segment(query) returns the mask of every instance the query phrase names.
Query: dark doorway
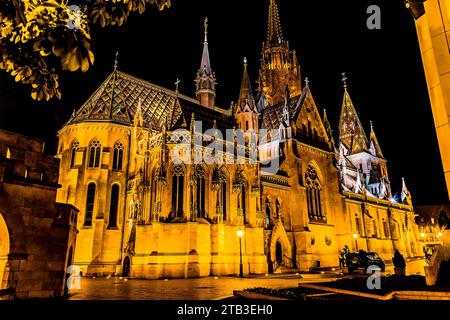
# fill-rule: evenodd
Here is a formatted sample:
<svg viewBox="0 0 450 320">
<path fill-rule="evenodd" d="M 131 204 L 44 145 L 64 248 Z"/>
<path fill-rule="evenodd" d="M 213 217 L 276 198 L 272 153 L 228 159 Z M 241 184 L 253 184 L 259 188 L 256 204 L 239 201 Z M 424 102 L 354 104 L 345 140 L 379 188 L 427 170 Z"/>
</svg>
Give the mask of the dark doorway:
<svg viewBox="0 0 450 320">
<path fill-rule="evenodd" d="M 276 247 L 276 261 L 279 267 L 280 266 L 281 266 L 283 262 L 283 254 L 282 247 L 280 242 L 277 242 Z"/>
<path fill-rule="evenodd" d="M 70 248 L 67 261 L 67 266 L 65 282 L 64 287 L 64 296 L 68 296 L 69 294 L 69 289 L 68 285 L 69 279 L 71 275 L 71 272 L 73 272 L 72 267 L 73 269 L 73 249 L 71 246 Z"/>
<path fill-rule="evenodd" d="M 127 257 L 125 257 L 123 264 L 123 269 L 122 276 L 127 277 L 129 277 L 130 273 L 130 259 L 127 255 Z"/>
</svg>

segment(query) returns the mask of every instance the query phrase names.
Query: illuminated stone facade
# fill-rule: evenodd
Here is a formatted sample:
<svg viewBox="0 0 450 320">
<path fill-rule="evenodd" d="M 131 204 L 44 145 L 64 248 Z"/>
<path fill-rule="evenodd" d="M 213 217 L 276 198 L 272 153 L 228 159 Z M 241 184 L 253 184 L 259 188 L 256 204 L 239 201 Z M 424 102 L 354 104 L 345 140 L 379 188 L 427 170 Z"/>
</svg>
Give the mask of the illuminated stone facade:
<svg viewBox="0 0 450 320">
<path fill-rule="evenodd" d="M 338 251 L 345 246 L 377 252 L 384 258 L 390 260 L 396 247 L 408 257 L 421 255 L 410 195 L 404 184 L 402 199 L 394 200 L 391 192 L 386 163 L 373 130 L 367 139 L 346 87 L 340 126 L 341 139 L 337 147 L 334 142 L 326 115 L 319 114 L 308 81 L 302 88 L 297 58 L 289 53 L 289 44 L 283 40 L 275 1 L 270 1 L 269 35 L 263 49 L 263 60 L 260 73 L 260 92 L 255 99 L 245 60 L 240 95 L 229 111 L 215 106 L 215 77 L 210 63 L 207 37 L 205 37 L 201 67 L 197 75 L 196 100 L 115 70 L 59 132 L 59 157 L 61 161 L 59 200 L 80 208 L 79 231 L 75 261 L 85 274 L 121 274 L 150 279 L 238 274 L 240 261 L 238 230 L 243 230 L 242 246 L 244 273 L 263 273 L 294 269 L 305 271 L 317 266 L 338 267 Z M 252 135 L 245 135 L 247 143 L 241 164 L 214 164 L 177 165 L 169 155 L 180 145 L 189 145 L 187 136 L 204 139 L 202 146 L 189 150 L 188 156 L 207 153 L 211 141 L 226 145 L 230 143 L 205 133 L 210 127 L 223 131 L 233 128 L 256 132 L 256 140 L 261 140 L 259 161 L 252 163 L 248 153 Z M 279 170 L 273 176 L 264 172 L 261 162 L 280 161 Z M 259 136 L 263 129 L 272 131 L 266 142 Z M 203 130 L 198 129 L 195 121 L 202 121 Z M 224 157 L 234 157 L 227 152 Z"/>
<path fill-rule="evenodd" d="M 409 0 L 405 1 L 415 20 L 420 47 L 427 83 L 431 104 L 437 136 L 439 144 L 448 193 L 450 199 L 450 92 L 450 2 L 443 0 Z"/>
<path fill-rule="evenodd" d="M 42 141 L 5 131 L 0 130 L 0 289 L 14 288 L 15 292 L 14 296 L 20 299 L 25 298 L 37 298 L 58 297 L 64 293 L 65 287 L 66 272 L 72 263 L 76 242 L 77 231 L 76 227 L 78 210 L 71 205 L 55 203 L 58 181 L 59 159 L 43 154 L 44 145 Z"/>
</svg>

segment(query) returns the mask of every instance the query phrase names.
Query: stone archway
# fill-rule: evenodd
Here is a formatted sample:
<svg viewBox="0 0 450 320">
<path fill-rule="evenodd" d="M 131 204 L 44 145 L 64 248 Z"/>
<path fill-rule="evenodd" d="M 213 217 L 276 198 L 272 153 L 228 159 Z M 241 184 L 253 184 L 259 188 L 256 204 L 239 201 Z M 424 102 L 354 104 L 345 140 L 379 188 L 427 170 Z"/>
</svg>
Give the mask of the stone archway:
<svg viewBox="0 0 450 320">
<path fill-rule="evenodd" d="M 7 269 L 8 255 L 10 252 L 10 240 L 8 228 L 4 219 L 0 211 L 0 289 L 4 289 L 8 287 L 8 278 Z"/>
<path fill-rule="evenodd" d="M 280 266 L 292 267 L 292 262 L 291 258 L 292 252 L 292 248 L 285 229 L 280 219 L 278 219 L 273 229 L 271 236 L 269 247 L 269 271 L 271 266 L 275 272 Z"/>
</svg>

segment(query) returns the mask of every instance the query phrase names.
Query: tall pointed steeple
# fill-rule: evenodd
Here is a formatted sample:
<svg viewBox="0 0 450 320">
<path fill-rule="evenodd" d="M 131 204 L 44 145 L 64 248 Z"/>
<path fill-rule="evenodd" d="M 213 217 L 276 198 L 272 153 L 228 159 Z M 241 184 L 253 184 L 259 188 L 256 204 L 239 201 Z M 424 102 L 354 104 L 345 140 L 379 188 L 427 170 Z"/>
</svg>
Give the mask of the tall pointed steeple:
<svg viewBox="0 0 450 320">
<path fill-rule="evenodd" d="M 208 43 L 208 18 L 206 17 L 204 21 L 204 44 L 203 49 L 201 62 L 200 66 L 200 70 L 204 70 L 203 69 L 207 72 L 211 74 L 212 72 L 211 64 L 210 59 Z"/>
<path fill-rule="evenodd" d="M 284 40 L 282 32 L 278 8 L 276 0 L 269 0 L 268 27 L 267 39 L 263 45 L 259 81 L 259 86 L 258 90 L 260 98 L 264 92 L 264 97 L 269 105 L 274 105 L 284 101 L 286 93 L 286 86 L 289 90 L 291 97 L 295 97 L 300 95 L 302 91 L 301 75 L 296 53 L 290 51 L 288 41 Z"/>
<path fill-rule="evenodd" d="M 372 121 L 370 123 L 371 128 L 370 137 L 370 145 L 369 149 L 372 155 L 380 158 L 384 159 L 384 157 L 380 146 L 375 133 Z"/>
<path fill-rule="evenodd" d="M 239 127 L 240 128 L 245 131 L 250 130 L 258 131 L 258 112 L 250 80 L 247 69 L 247 58 L 244 58 L 244 68 L 238 103 L 237 103 L 236 107 L 235 112 L 236 121 Z"/>
<path fill-rule="evenodd" d="M 348 91 L 347 80 L 345 73 L 343 73 L 344 95 L 340 118 L 339 125 L 339 139 L 346 149 L 348 150 L 349 154 L 353 154 L 368 150 L 368 144 L 367 137 L 364 130 L 353 103 Z"/>
<path fill-rule="evenodd" d="M 247 69 L 247 58 L 244 58 L 244 68 L 239 97 L 236 113 L 237 114 L 241 112 L 249 112 L 249 111 L 258 113 L 254 97 L 252 88 Z"/>
<path fill-rule="evenodd" d="M 144 125 L 144 123 L 142 111 L 142 100 L 139 98 L 138 104 L 136 110 L 136 112 L 134 118 L 133 123 L 135 127 L 143 127 Z"/>
<path fill-rule="evenodd" d="M 267 43 L 270 44 L 279 44 L 283 41 L 283 37 L 280 20 L 278 8 L 276 1 L 277 0 L 270 0 L 269 7 L 268 29 L 267 38 Z"/>
<path fill-rule="evenodd" d="M 215 91 L 216 81 L 215 74 L 212 70 L 210 59 L 208 43 L 208 18 L 205 18 L 204 25 L 204 31 L 205 35 L 203 47 L 203 50 L 200 67 L 197 73 L 197 76 L 195 81 L 196 85 L 196 95 L 201 105 L 211 108 L 215 107 L 216 89 Z"/>
<path fill-rule="evenodd" d="M 401 199 L 402 203 L 409 205 L 413 204 L 412 203 L 412 198 L 410 193 L 406 185 L 405 179 L 403 177 L 402 179 L 402 184 Z"/>
</svg>

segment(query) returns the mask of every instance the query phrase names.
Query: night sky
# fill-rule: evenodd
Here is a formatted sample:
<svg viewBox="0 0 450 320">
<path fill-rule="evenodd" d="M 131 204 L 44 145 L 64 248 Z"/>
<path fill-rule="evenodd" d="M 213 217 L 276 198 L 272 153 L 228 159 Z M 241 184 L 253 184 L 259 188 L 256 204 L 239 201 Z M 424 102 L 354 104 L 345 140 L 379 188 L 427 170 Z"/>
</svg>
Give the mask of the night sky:
<svg viewBox="0 0 450 320">
<path fill-rule="evenodd" d="M 349 89 L 362 123 L 369 134 L 369 121 L 373 120 L 376 133 L 387 161 L 394 192 L 401 189 L 401 177 L 405 177 L 415 204 L 439 204 L 447 201 L 444 179 L 423 70 L 413 19 L 405 8 L 402 0 L 352 0 L 330 1 L 278 0 L 284 38 L 290 41 L 291 50 L 296 50 L 302 69 L 302 77 L 309 76 L 312 92 L 319 109 L 327 109 L 333 128 L 337 132 L 343 92 L 340 74 L 345 71 L 349 78 Z M 47 153 L 55 154 L 56 133 L 68 119 L 73 110 L 79 108 L 112 71 L 115 51 L 119 50 L 119 70 L 172 89 L 176 78 L 181 79 L 180 92 L 194 97 L 194 78 L 200 63 L 203 38 L 203 20 L 206 15 L 209 19 L 209 41 L 212 64 L 218 80 L 217 105 L 227 109 L 232 101 L 236 101 L 239 92 L 243 57 L 248 57 L 250 75 L 256 83 L 262 42 L 266 37 L 268 0 L 173 0 L 172 8 L 161 12 L 151 6 L 143 16 L 131 16 L 125 26 L 102 29 L 98 27 L 92 29 L 93 49 L 96 56 L 95 65 L 86 73 L 62 73 L 61 82 L 63 99 L 49 102 L 33 102 L 29 96 L 29 88 L 16 84 L 4 73 L 0 72 L 0 128 L 44 139 L 47 143 Z M 382 29 L 373 31 L 366 28 L 366 8 L 373 3 L 382 8 Z"/>
</svg>

